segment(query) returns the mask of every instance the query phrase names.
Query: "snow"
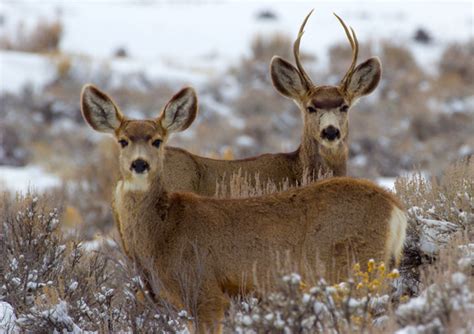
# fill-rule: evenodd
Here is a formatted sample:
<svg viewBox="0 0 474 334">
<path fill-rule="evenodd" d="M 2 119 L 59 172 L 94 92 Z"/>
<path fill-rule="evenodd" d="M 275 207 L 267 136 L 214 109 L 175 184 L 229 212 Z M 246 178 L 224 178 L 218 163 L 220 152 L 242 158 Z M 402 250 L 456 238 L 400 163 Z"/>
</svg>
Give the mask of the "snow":
<svg viewBox="0 0 474 334">
<path fill-rule="evenodd" d="M 6 2 L 0 8 L 0 13 L 4 18 L 4 24 L 0 26 L 0 36 L 13 36 L 20 21 L 27 27 L 34 27 L 39 20 L 59 18 L 64 28 L 60 48 L 63 53 L 89 59 L 98 65 L 120 73 L 146 72 L 148 76 L 157 80 L 177 79 L 181 83 L 197 85 L 206 78 L 220 75 L 241 58 L 249 55 L 251 41 L 257 33 L 265 35 L 280 33 L 294 38 L 305 15 L 315 6 L 315 11 L 306 28 L 306 34 L 302 42 L 302 52 L 316 54 L 319 68 L 327 66 L 329 47 L 336 43 L 347 43 L 344 32 L 332 13 L 336 12 L 349 24 L 354 27 L 361 43 L 370 41 L 376 43 L 373 52 L 377 55 L 381 43 L 387 39 L 411 48 L 420 64 L 430 70 L 439 58 L 444 46 L 451 41 L 464 41 L 472 37 L 472 5 L 468 2 L 430 3 L 429 8 L 423 3 L 411 3 L 405 6 L 398 2 L 317 2 L 307 1 L 293 3 L 202 1 L 172 3 L 158 1 L 78 2 L 60 1 Z M 35 56 L 3 51 L 0 55 L 0 61 L 2 66 L 0 91 L 16 91 L 29 81 L 36 87 L 51 78 L 55 71 L 52 60 L 47 56 Z M 416 44 L 412 38 L 416 30 L 421 27 L 426 29 L 433 38 L 433 43 L 428 45 Z M 278 17 L 274 20 L 256 19 L 261 10 L 272 10 Z M 126 59 L 112 58 L 117 48 L 125 48 L 130 57 Z"/>
<path fill-rule="evenodd" d="M 68 314 L 68 304 L 64 301 L 60 301 L 55 307 L 49 310 L 42 312 L 45 317 L 49 319 L 52 323 L 57 324 L 61 324 L 64 329 L 60 332 L 55 329 L 54 333 L 62 333 L 66 332 L 68 333 L 79 334 L 84 332 L 76 325 L 72 319 Z"/>
<path fill-rule="evenodd" d="M 471 314 L 474 309 L 474 295 L 470 290 L 467 277 L 464 273 L 456 272 L 451 275 L 451 280 L 431 285 L 422 292 L 420 296 L 411 299 L 406 303 L 399 306 L 396 312 L 400 324 L 406 324 L 400 330 L 396 331 L 397 334 L 443 332 L 441 331 L 446 328 L 440 319 L 446 319 L 446 316 L 450 314 L 464 313 L 466 315 Z M 406 322 L 416 322 L 416 326 L 410 325 Z"/>
<path fill-rule="evenodd" d="M 381 177 L 377 179 L 376 182 L 379 186 L 386 188 L 386 189 L 394 191 L 395 189 L 395 184 L 396 178 L 394 177 Z"/>
<path fill-rule="evenodd" d="M 0 301 L 0 333 L 15 333 L 19 332 L 15 325 L 16 318 L 13 307 L 8 303 L 6 302 Z"/>
<path fill-rule="evenodd" d="M 423 253 L 428 255 L 433 256 L 437 254 L 439 250 L 439 246 L 448 242 L 450 237 L 453 232 L 457 231 L 459 227 L 457 225 L 450 222 L 423 218 L 424 217 L 417 216 L 417 219 L 420 225 L 419 225 L 421 229 L 420 234 L 420 249 Z"/>
<path fill-rule="evenodd" d="M 0 94 L 7 92 L 17 92 L 24 88 L 25 85 L 29 85 L 32 89 L 38 89 L 45 85 L 49 81 L 53 79 L 56 72 L 53 66 L 51 59 L 45 56 L 18 52 L 4 51 L 0 51 Z"/>
<path fill-rule="evenodd" d="M 98 236 L 94 239 L 89 241 L 85 241 L 80 244 L 81 248 L 87 252 L 91 252 L 100 250 L 104 246 L 113 248 L 117 248 L 118 246 L 116 242 L 112 239 L 107 237 L 99 236 Z"/>
<path fill-rule="evenodd" d="M 252 137 L 245 135 L 241 135 L 243 136 L 239 136 L 236 140 L 236 144 L 240 145 L 241 146 L 250 146 L 254 145 L 254 140 Z"/>
<path fill-rule="evenodd" d="M 30 165 L 32 166 L 20 167 L 0 166 L 0 190 L 7 190 L 11 192 L 20 192 L 25 193 L 31 190 L 42 192 L 51 188 L 58 187 L 62 184 L 60 178 L 45 171 L 40 166 Z"/>
</svg>

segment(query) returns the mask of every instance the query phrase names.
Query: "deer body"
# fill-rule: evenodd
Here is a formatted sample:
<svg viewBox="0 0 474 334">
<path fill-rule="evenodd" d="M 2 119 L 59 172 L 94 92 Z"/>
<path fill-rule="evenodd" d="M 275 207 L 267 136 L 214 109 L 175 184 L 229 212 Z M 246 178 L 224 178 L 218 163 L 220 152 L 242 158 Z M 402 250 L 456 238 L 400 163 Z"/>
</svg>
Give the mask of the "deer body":
<svg viewBox="0 0 474 334">
<path fill-rule="evenodd" d="M 186 87 L 174 96 L 156 120 L 128 120 L 115 105 L 103 103 L 107 96 L 92 86 L 86 86 L 82 93 L 82 112 L 85 119 L 93 129 L 113 135 L 122 148 L 119 157 L 120 180 L 116 187 L 113 206 L 117 225 L 125 252 L 143 268 L 148 276 L 158 277 L 161 284 L 158 294 L 179 308 L 186 307 L 197 320 L 199 333 L 219 332 L 229 296 L 246 293 L 262 286 L 271 289 L 275 283 L 274 270 L 282 258 L 287 258 L 293 269 L 299 271 L 305 281 L 318 276 L 323 276 L 333 282 L 346 277 L 353 259 L 365 263 L 371 258 L 398 263 L 405 236 L 406 218 L 398 201 L 389 193 L 370 182 L 346 178 L 335 178 L 322 181 L 303 187 L 260 197 L 240 199 L 221 199 L 168 190 L 166 169 L 171 165 L 165 163 L 170 151 L 166 151 L 166 143 L 171 133 L 185 130 L 194 120 L 197 110 L 196 99 L 192 90 Z"/>
<path fill-rule="evenodd" d="M 188 308 L 179 279 L 180 273 L 186 272 L 190 280 L 198 283 L 197 315 L 203 331 L 218 327 L 217 323 L 222 317 L 229 302 L 227 298 L 249 291 L 254 291 L 256 284 L 261 283 L 271 290 L 275 282 L 270 278 L 280 258 L 287 256 L 305 281 L 319 274 L 334 283 L 347 277 L 354 258 L 364 264 L 371 258 L 388 263 L 394 260 L 398 262 L 402 248 L 406 220 L 401 207 L 393 196 L 369 182 L 345 178 L 335 178 L 318 182 L 305 187 L 267 196 L 243 199 L 218 199 L 202 197 L 188 193 L 168 193 L 158 179 L 144 191 L 128 190 L 122 180 L 117 186 L 114 206 L 123 243 L 127 253 L 145 267 L 152 265 L 152 269 L 163 284 L 161 294 L 177 307 Z M 195 267 L 199 267 L 199 274 L 195 274 Z"/>
<path fill-rule="evenodd" d="M 216 192 L 216 185 L 218 181 L 228 181 L 231 176 L 240 172 L 252 176 L 257 176 L 263 183 L 272 182 L 279 185 L 287 181 L 289 185 L 297 185 L 304 179 L 304 175 L 316 175 L 320 172 L 325 173 L 330 172 L 335 176 L 342 176 L 346 174 L 346 161 L 347 151 L 344 146 L 344 158 L 340 159 L 340 153 L 326 152 L 316 143 L 309 143 L 310 149 L 303 144 L 295 151 L 288 153 L 265 154 L 251 158 L 235 160 L 224 160 L 212 159 L 195 155 L 179 148 L 169 147 L 165 148 L 165 165 L 164 169 L 165 175 L 164 181 L 169 191 L 190 191 L 205 196 L 214 196 Z M 324 151 L 325 159 L 320 155 L 312 152 Z"/>
<path fill-rule="evenodd" d="M 157 181 L 144 191 L 127 190 L 122 180 L 117 187 L 114 206 L 124 246 L 129 255 L 145 267 L 151 265 L 162 283 L 162 295 L 178 307 L 187 308 L 186 299 L 179 281 L 179 273 L 187 272 L 191 281 L 199 282 L 196 314 L 203 329 L 215 328 L 222 317 L 228 304 L 228 298 L 244 292 L 255 290 L 255 284 L 262 283 L 267 289 L 272 289 L 275 282 L 270 279 L 280 258 L 287 256 L 305 281 L 320 275 L 334 283 L 347 277 L 354 258 L 364 264 L 371 258 L 388 263 L 394 260 L 398 262 L 402 248 L 406 220 L 401 207 L 393 196 L 369 182 L 345 178 L 336 178 L 318 182 L 305 187 L 262 197 L 242 199 L 218 199 L 202 197 L 188 193 L 167 193 L 164 186 Z M 199 267 L 200 274 L 195 274 L 194 267 Z"/>
</svg>

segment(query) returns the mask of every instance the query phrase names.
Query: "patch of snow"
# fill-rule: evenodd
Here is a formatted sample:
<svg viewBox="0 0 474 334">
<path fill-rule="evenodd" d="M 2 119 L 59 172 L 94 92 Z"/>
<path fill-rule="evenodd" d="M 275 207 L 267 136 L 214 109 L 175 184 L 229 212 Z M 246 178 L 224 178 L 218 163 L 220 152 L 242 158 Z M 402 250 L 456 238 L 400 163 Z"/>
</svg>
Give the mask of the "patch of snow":
<svg viewBox="0 0 474 334">
<path fill-rule="evenodd" d="M 0 333 L 19 333 L 19 331 L 17 327 L 15 322 L 16 318 L 13 307 L 8 303 L 6 302 L 0 301 Z"/>
<path fill-rule="evenodd" d="M 376 180 L 376 183 L 382 187 L 386 188 L 389 190 L 394 191 L 395 189 L 395 184 L 396 178 L 394 177 L 381 177 Z"/>
<path fill-rule="evenodd" d="M 465 144 L 459 148 L 458 153 L 461 156 L 466 156 L 474 154 L 474 149 L 469 146 L 470 145 Z"/>
<path fill-rule="evenodd" d="M 40 166 L 30 165 L 30 166 L 20 167 L 0 166 L 0 188 L 13 192 L 18 192 L 25 193 L 31 190 L 43 192 L 51 188 L 58 187 L 62 184 L 60 178 L 43 170 Z"/>
<path fill-rule="evenodd" d="M 27 53 L 6 51 L 0 51 L 0 94 L 8 92 L 13 93 L 17 93 L 27 85 L 34 89 L 38 89 L 42 87 L 48 82 L 52 80 L 56 74 L 56 70 L 53 65 L 51 59 L 45 56 L 31 54 Z"/>
<path fill-rule="evenodd" d="M 243 136 L 239 136 L 236 140 L 236 144 L 242 146 L 251 146 L 255 143 L 253 138 L 249 136 L 245 135 L 241 135 Z"/>
<path fill-rule="evenodd" d="M 356 156 L 351 160 L 354 165 L 358 167 L 363 167 L 367 165 L 367 158 L 364 154 L 360 154 Z"/>
<path fill-rule="evenodd" d="M 448 242 L 450 237 L 452 233 L 458 230 L 458 226 L 450 222 L 423 218 L 424 217 L 417 216 L 420 228 L 420 249 L 423 253 L 428 255 L 433 256 L 437 254 L 439 250 L 439 246 Z"/>
<path fill-rule="evenodd" d="M 118 246 L 116 242 L 112 239 L 107 237 L 100 237 L 100 236 L 96 238 L 96 239 L 88 241 L 81 242 L 80 245 L 81 248 L 86 251 L 89 252 L 100 250 L 101 247 L 105 246 L 115 248 Z"/>
<path fill-rule="evenodd" d="M 68 304 L 64 301 L 60 301 L 56 306 L 49 310 L 42 312 L 44 317 L 48 319 L 56 326 L 64 329 L 61 331 L 54 330 L 54 333 L 63 333 L 65 332 L 73 334 L 79 334 L 84 332 L 74 323 L 72 318 L 68 314 L 67 308 Z"/>
</svg>

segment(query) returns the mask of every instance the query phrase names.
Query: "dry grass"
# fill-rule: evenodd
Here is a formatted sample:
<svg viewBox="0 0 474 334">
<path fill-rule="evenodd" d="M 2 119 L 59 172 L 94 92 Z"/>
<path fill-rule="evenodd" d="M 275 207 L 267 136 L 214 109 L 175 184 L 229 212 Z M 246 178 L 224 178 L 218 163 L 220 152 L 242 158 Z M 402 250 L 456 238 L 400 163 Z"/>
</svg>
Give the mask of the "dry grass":
<svg viewBox="0 0 474 334">
<path fill-rule="evenodd" d="M 474 221 L 474 161 L 471 159 L 458 162 L 447 168 L 441 177 L 427 180 L 420 172 L 411 177 L 404 177 L 398 178 L 395 185 L 397 194 L 402 200 L 408 208 L 418 208 L 409 214 L 412 218 L 416 218 L 417 215 L 432 219 L 449 221 L 464 229 L 472 228 Z"/>
<path fill-rule="evenodd" d="M 62 22 L 58 19 L 52 20 L 41 19 L 33 28 L 28 29 L 23 22 L 20 22 L 17 27 L 16 32 L 13 36 L 3 36 L 0 40 L 0 49 L 20 51 L 24 52 L 43 53 L 58 52 L 63 30 Z"/>
<path fill-rule="evenodd" d="M 324 174 L 321 170 L 313 175 L 306 171 L 303 175 L 302 179 L 296 184 L 292 184 L 287 180 L 279 184 L 269 181 L 267 182 L 260 180 L 259 175 L 249 175 L 239 169 L 239 172 L 234 174 L 229 177 L 225 176 L 217 182 L 216 193 L 215 197 L 222 198 L 239 198 L 256 197 L 274 193 L 288 190 L 296 187 L 300 187 L 308 185 L 313 182 L 327 178 L 332 177 L 332 173 L 329 171 Z"/>
</svg>

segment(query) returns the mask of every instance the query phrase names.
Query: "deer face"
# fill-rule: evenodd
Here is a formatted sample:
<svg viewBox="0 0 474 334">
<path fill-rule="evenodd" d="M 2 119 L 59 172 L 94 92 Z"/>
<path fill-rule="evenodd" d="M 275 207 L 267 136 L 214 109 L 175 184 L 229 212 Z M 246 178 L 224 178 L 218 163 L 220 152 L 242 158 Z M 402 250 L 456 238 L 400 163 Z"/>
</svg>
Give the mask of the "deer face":
<svg viewBox="0 0 474 334">
<path fill-rule="evenodd" d="M 81 98 L 81 107 L 83 116 L 87 123 L 96 131 L 113 134 L 121 148 L 119 158 L 120 170 L 122 178 L 138 190 L 146 187 L 151 177 L 162 176 L 164 153 L 164 147 L 171 133 L 183 131 L 189 127 L 197 115 L 197 99 L 193 88 L 184 88 L 170 100 L 156 119 L 144 120 L 128 120 L 109 96 L 92 85 L 85 85 L 82 91 Z"/>
<path fill-rule="evenodd" d="M 330 149 L 339 147 L 348 135 L 348 116 L 350 108 L 359 98 L 372 92 L 378 85 L 381 75 L 381 65 L 379 60 L 375 57 L 369 59 L 356 67 L 358 48 L 358 43 L 354 31 L 348 29 L 342 20 L 336 15 L 343 26 L 353 50 L 352 64 L 339 86 L 328 86 L 322 85 L 318 86 L 313 83 L 301 64 L 299 57 L 299 47 L 304 27 L 312 11 L 311 11 L 305 19 L 300 29 L 299 34 L 294 44 L 294 52 L 296 67 L 280 57 L 274 56 L 271 62 L 271 76 L 274 88 L 281 94 L 293 100 L 298 106 L 302 112 L 305 130 L 305 135 L 309 136 L 323 146 Z"/>
<path fill-rule="evenodd" d="M 164 141 L 167 139 L 166 133 L 156 120 L 130 120 L 123 122 L 116 132 L 115 137 L 121 148 L 119 158 L 120 171 L 123 178 L 128 180 L 137 179 L 145 179 L 151 174 L 157 174 L 162 165 Z"/>
<path fill-rule="evenodd" d="M 348 117 L 349 103 L 336 87 L 328 86 L 322 86 L 314 89 L 305 100 L 300 102 L 301 104 L 300 108 L 302 111 L 305 129 L 305 133 L 309 135 L 320 144 L 328 148 L 336 148 L 341 142 L 347 138 L 348 132 Z"/>
</svg>

